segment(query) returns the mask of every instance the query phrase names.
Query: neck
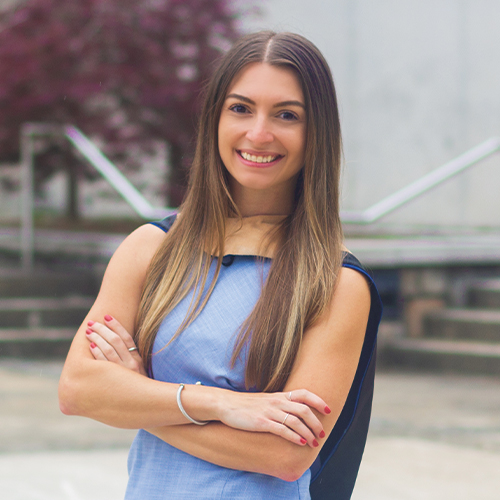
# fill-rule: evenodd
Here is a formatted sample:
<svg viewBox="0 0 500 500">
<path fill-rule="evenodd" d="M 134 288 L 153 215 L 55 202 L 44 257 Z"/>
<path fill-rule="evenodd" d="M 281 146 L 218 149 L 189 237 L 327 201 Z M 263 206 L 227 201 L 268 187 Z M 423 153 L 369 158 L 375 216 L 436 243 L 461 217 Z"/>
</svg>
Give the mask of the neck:
<svg viewBox="0 0 500 500">
<path fill-rule="evenodd" d="M 232 196 L 242 216 L 247 217 L 262 215 L 289 215 L 293 210 L 293 191 L 289 190 L 284 191 L 283 189 L 263 190 L 254 190 L 243 187 L 237 183 L 233 183 L 231 187 Z"/>
</svg>

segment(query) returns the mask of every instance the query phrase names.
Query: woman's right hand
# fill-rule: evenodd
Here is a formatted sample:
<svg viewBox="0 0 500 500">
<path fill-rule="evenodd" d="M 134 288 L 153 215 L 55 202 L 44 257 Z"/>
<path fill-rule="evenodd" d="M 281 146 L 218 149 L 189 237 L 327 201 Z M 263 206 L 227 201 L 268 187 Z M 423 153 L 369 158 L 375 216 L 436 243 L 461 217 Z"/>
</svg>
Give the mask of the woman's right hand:
<svg viewBox="0 0 500 500">
<path fill-rule="evenodd" d="M 283 393 L 252 393 L 225 391 L 219 417 L 220 421 L 233 428 L 255 432 L 268 432 L 281 437 L 295 444 L 315 447 L 319 446 L 318 439 L 324 438 L 325 434 L 322 423 L 312 410 L 315 410 L 321 414 L 326 415 L 331 412 L 326 403 L 319 397 L 304 388 Z"/>
<path fill-rule="evenodd" d="M 104 323 L 100 323 L 96 321 L 89 321 L 87 325 L 86 336 L 90 343 L 90 349 L 94 359 L 113 362 L 138 373 L 147 376 L 142 359 L 139 353 L 132 337 L 126 329 L 114 318 L 108 315 L 104 315 Z"/>
</svg>

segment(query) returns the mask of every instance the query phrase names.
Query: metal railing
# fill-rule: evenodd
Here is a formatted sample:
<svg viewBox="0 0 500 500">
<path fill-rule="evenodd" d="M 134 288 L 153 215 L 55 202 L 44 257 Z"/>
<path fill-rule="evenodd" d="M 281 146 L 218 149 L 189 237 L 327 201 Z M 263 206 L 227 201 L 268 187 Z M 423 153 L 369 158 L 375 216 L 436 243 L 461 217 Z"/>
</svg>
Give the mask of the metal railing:
<svg viewBox="0 0 500 500">
<path fill-rule="evenodd" d="M 473 148 L 451 161 L 441 166 L 405 187 L 388 196 L 370 207 L 362 211 L 341 211 L 341 218 L 344 223 L 359 224 L 371 224 L 439 185 L 500 150 L 500 138 L 494 137 Z"/>
<path fill-rule="evenodd" d="M 33 266 L 34 242 L 33 208 L 34 202 L 34 181 L 33 168 L 34 152 L 33 141 L 36 136 L 64 136 L 114 188 L 139 216 L 147 220 L 161 219 L 175 210 L 163 207 L 153 207 L 104 154 L 78 129 L 72 126 L 57 126 L 30 123 L 23 126 L 21 133 L 22 195 L 22 212 L 21 247 L 23 267 L 29 269 Z M 367 225 L 375 222 L 392 212 L 488 157 L 500 151 L 500 138 L 493 137 L 456 158 L 362 211 L 341 211 L 341 218 L 344 223 Z"/>
<path fill-rule="evenodd" d="M 59 126 L 43 124 L 28 123 L 23 126 L 21 132 L 21 186 L 22 190 L 21 241 L 22 267 L 26 269 L 32 269 L 34 257 L 34 224 L 33 219 L 34 197 L 34 142 L 35 137 L 50 136 L 65 137 L 82 155 L 108 182 L 124 199 L 140 217 L 146 220 L 153 220 L 162 218 L 175 210 L 163 207 L 153 207 L 108 158 L 77 128 L 73 126 Z"/>
</svg>

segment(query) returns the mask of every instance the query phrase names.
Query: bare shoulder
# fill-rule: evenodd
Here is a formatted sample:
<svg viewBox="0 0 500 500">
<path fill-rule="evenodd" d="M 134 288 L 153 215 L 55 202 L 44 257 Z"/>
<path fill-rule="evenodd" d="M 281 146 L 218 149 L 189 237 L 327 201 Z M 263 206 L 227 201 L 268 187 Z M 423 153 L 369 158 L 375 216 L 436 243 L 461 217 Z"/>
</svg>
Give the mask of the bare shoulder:
<svg viewBox="0 0 500 500">
<path fill-rule="evenodd" d="M 305 333 L 304 339 L 306 343 L 312 342 L 322 346 L 331 345 L 338 349 L 338 343 L 356 344 L 360 346 L 363 340 L 371 304 L 371 298 L 369 286 L 365 276 L 356 270 L 346 267 L 341 267 L 334 292 L 331 300 L 323 313 L 318 319 Z"/>
<path fill-rule="evenodd" d="M 134 231 L 126 238 L 118 248 L 112 258 L 108 269 L 113 267 L 125 265 L 128 266 L 133 263 L 138 267 L 128 269 L 129 272 L 140 272 L 147 269 L 154 255 L 166 237 L 166 233 L 158 227 L 151 224 L 145 224 Z"/>
<path fill-rule="evenodd" d="M 151 224 L 147 224 L 138 228 L 125 239 L 116 251 L 110 261 L 106 270 L 98 297 L 95 305 L 103 306 L 109 309 L 111 304 L 114 311 L 118 310 L 116 314 L 119 319 L 118 313 L 124 314 L 128 311 L 136 311 L 146 276 L 151 260 L 167 236 L 167 234 L 159 228 Z"/>
<path fill-rule="evenodd" d="M 154 254 L 164 240 L 167 234 L 160 228 L 152 224 L 144 224 L 127 236 L 118 249 L 120 252 L 127 251 L 142 251 L 150 247 Z"/>
<path fill-rule="evenodd" d="M 147 224 L 138 228 L 125 239 L 116 251 L 110 261 L 104 275 L 100 290 L 95 302 L 79 329 L 72 344 L 65 367 L 80 367 L 83 359 L 92 359 L 85 334 L 88 320 L 103 322 L 104 316 L 109 314 L 118 320 L 129 333 L 134 333 L 136 316 L 138 311 L 142 292 L 148 268 L 152 258 L 166 237 L 166 233 L 159 228 L 151 224 Z"/>
<path fill-rule="evenodd" d="M 359 306 L 370 305 L 370 291 L 367 279 L 363 274 L 356 270 L 348 267 L 341 267 L 339 273 L 332 303 L 332 307 L 335 302 L 341 301 L 342 303 L 348 302 Z"/>
</svg>

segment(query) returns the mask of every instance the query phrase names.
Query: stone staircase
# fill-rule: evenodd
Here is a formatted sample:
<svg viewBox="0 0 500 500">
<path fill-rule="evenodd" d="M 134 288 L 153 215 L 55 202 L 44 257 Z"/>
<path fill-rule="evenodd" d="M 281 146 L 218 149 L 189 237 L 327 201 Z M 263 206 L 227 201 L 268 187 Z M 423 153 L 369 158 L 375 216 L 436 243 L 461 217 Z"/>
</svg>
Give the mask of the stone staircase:
<svg viewBox="0 0 500 500">
<path fill-rule="evenodd" d="M 422 323 L 419 336 L 408 337 L 394 336 L 383 343 L 381 358 L 383 364 L 393 367 L 460 373 L 468 373 L 500 375 L 500 279 L 480 280 L 469 285 L 465 294 L 466 302 L 463 307 L 435 308 L 422 315 Z"/>
<path fill-rule="evenodd" d="M 45 271 L 38 271 L 28 274 L 3 268 L 0 272 L 0 357 L 44 358 L 51 357 L 65 357 L 72 339 L 78 327 L 84 319 L 96 296 L 100 280 L 94 274 L 71 270 L 51 272 Z"/>
<path fill-rule="evenodd" d="M 428 371 L 500 375 L 500 278 L 484 280 L 484 276 L 500 276 L 500 265 L 481 269 L 463 267 L 448 271 L 436 268 L 405 271 L 406 278 L 401 280 L 402 301 L 407 306 L 412 303 L 412 315 L 406 317 L 406 331 L 403 335 L 400 328 L 392 329 L 389 335 L 383 335 L 387 324 L 382 325 L 379 346 L 379 366 L 401 369 L 415 369 Z M 102 262 L 92 263 L 53 260 L 29 274 L 15 270 L 19 263 L 0 259 L 0 357 L 43 358 L 65 356 L 74 335 L 96 297 L 104 269 Z M 455 304 L 451 308 L 445 304 Z"/>
</svg>

